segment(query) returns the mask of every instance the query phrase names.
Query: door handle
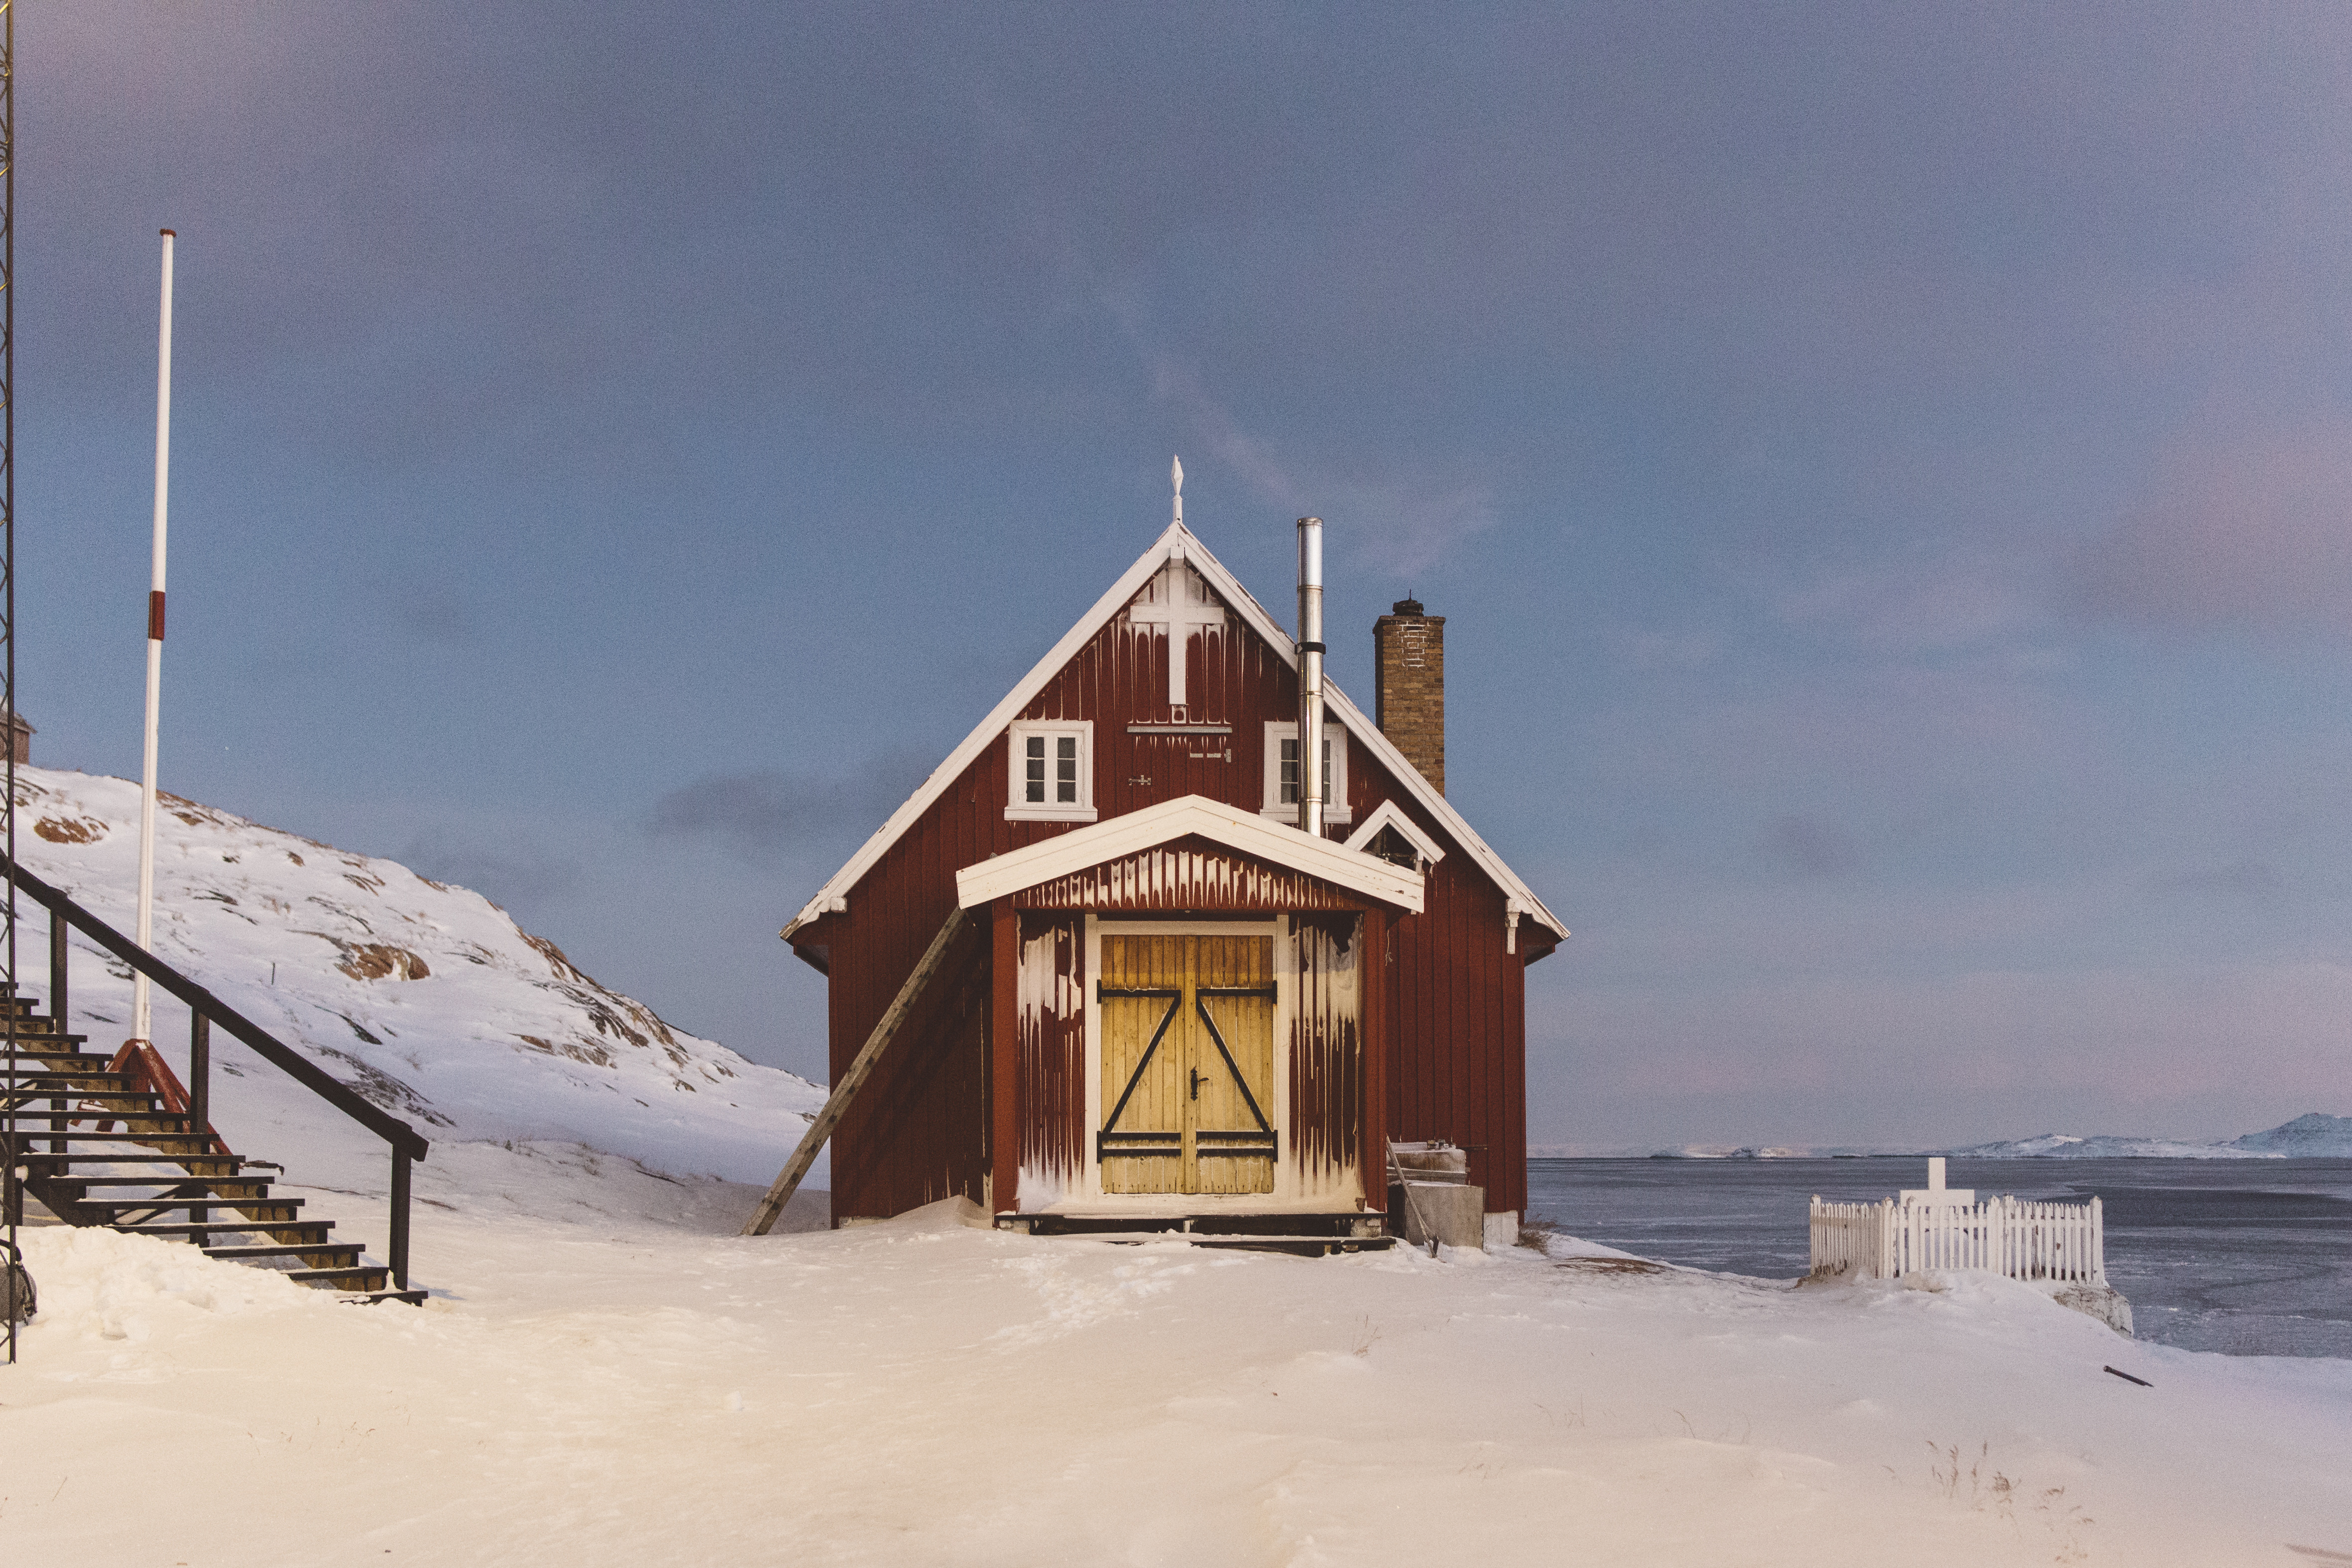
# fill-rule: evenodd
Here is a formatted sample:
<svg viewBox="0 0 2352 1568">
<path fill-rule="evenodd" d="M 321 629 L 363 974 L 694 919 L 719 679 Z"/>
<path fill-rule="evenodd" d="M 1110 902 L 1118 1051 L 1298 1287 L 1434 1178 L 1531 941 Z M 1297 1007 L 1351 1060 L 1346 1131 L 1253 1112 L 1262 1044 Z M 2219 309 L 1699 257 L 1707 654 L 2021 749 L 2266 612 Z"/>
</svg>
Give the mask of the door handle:
<svg viewBox="0 0 2352 1568">
<path fill-rule="evenodd" d="M 1201 1084 L 1202 1080 L 1200 1073 L 1196 1068 L 1190 1070 L 1190 1098 L 1197 1102 Z"/>
</svg>

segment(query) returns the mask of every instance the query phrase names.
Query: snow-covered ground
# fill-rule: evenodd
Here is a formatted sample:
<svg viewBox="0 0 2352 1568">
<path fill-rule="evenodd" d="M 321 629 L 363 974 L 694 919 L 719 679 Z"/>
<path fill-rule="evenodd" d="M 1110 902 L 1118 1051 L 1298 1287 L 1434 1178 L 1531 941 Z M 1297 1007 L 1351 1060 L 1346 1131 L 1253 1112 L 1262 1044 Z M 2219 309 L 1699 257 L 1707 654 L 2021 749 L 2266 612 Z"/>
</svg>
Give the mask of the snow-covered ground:
<svg viewBox="0 0 2352 1568">
<path fill-rule="evenodd" d="M 587 981 L 478 898 L 193 806 L 172 835 L 159 945 L 261 1022 L 429 1122 L 436 1146 L 417 1173 L 414 1269 L 428 1304 L 362 1308 L 163 1241 L 51 1226 L 25 1232 L 44 1308 L 0 1382 L 0 1542 L 8 1564 L 613 1563 L 1667 1564 L 2310 1563 L 2352 1545 L 2352 1361 L 2211 1356 L 2135 1343 L 2025 1288 L 1982 1277 L 1820 1288 L 1657 1267 L 1592 1247 L 1315 1259 L 997 1234 L 946 1205 L 872 1228 L 824 1231 L 821 1195 L 804 1194 L 776 1236 L 734 1235 L 818 1091 L 677 1033 Z M 380 1239 L 386 1168 L 378 1145 L 250 1061 L 215 1092 L 231 1142 L 285 1163 L 319 1215 Z M 34 868 L 123 920 L 121 784 L 37 773 L 32 816 L 99 823 L 103 836 L 27 844 Z M 75 982 L 100 1015 L 128 992 L 91 957 Z M 390 947 L 425 961 L 425 978 L 375 974 L 353 954 Z"/>
<path fill-rule="evenodd" d="M 421 1169 L 417 1271 L 437 1292 L 427 1307 L 361 1309 L 156 1241 L 59 1229 L 26 1233 L 45 1308 L 0 1386 L 0 1530 L 10 1561 L 59 1564 L 524 1563 L 1425 1564 L 2308 1564 L 2289 1545 L 2352 1552 L 2352 1362 L 2235 1359 L 2137 1345 L 2022 1287 L 1986 1278 L 1818 1288 L 1530 1252 L 1370 1255 L 1325 1260 L 1013 1236 L 969 1226 L 944 1205 L 879 1227 L 736 1237 L 751 1186 L 659 1180 L 575 1151 L 472 1144 Z"/>
</svg>

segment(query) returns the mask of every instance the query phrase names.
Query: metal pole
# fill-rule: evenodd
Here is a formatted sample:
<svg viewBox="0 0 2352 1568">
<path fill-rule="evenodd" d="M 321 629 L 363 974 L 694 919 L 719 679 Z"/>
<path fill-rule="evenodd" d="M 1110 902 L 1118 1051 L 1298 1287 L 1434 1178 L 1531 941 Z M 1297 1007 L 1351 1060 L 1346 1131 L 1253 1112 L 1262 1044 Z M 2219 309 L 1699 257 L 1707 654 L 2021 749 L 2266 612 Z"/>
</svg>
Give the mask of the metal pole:
<svg viewBox="0 0 2352 1568">
<path fill-rule="evenodd" d="M 17 976 L 17 904 L 16 875 L 16 615 L 14 563 L 14 468 L 13 329 L 14 279 L 13 3 L 0 0 L 0 163 L 5 166 L 0 176 L 0 579 L 5 579 L 5 627 L 0 626 L 0 661 L 7 725 L 5 763 L 5 839 L 10 868 L 5 895 L 5 978 L 12 987 Z M 5 1128 L 0 1128 L 0 1173 L 5 1173 L 8 1258 L 16 1260 L 22 1201 L 16 1110 L 19 1048 L 13 1005 L 6 1026 L 7 1088 Z M 8 1311 L 5 1329 L 7 1363 L 14 1365 L 17 1357 L 17 1328 L 15 1311 Z"/>
<path fill-rule="evenodd" d="M 1299 778 L 1299 828 L 1318 838 L 1323 835 L 1325 810 L 1322 757 L 1324 750 L 1322 525 L 1320 519 L 1308 517 L 1297 521 L 1299 573 L 1298 583 L 1299 621 L 1298 661 L 1299 710 L 1297 731 Z"/>
<path fill-rule="evenodd" d="M 142 949 L 152 952 L 154 827 L 156 813 L 160 699 L 165 597 L 174 230 L 161 229 L 162 249 L 156 441 L 151 579 L 148 610 L 146 685 L 139 874 L 135 939 Z M 151 1043 L 151 984 L 144 973 L 134 973 L 132 1038 Z"/>
</svg>

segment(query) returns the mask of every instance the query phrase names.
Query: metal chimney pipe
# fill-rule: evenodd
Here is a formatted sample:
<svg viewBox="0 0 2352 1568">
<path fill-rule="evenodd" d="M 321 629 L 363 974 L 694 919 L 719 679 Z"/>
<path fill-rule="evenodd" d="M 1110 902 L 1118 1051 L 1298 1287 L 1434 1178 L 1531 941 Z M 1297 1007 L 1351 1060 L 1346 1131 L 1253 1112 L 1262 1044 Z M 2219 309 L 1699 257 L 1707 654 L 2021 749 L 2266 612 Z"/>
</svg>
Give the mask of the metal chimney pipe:
<svg viewBox="0 0 2352 1568">
<path fill-rule="evenodd" d="M 1324 703 L 1323 578 L 1322 522 L 1316 517 L 1298 519 L 1298 640 L 1299 716 L 1297 727 L 1299 770 L 1299 828 L 1314 837 L 1322 837 L 1326 805 L 1323 796 Z"/>
</svg>

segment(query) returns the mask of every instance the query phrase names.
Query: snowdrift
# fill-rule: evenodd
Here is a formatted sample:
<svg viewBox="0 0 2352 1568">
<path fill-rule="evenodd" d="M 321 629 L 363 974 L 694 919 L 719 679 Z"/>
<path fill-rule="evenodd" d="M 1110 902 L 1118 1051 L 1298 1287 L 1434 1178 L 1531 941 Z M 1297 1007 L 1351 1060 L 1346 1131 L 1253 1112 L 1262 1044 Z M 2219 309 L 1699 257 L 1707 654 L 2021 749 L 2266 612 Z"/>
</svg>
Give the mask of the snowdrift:
<svg viewBox="0 0 2352 1568">
<path fill-rule="evenodd" d="M 580 1142 L 665 1173 L 766 1183 L 824 1100 L 822 1088 L 670 1026 L 642 1004 L 600 984 L 478 892 L 429 880 L 392 861 L 352 853 L 168 795 L 158 811 L 154 951 L 341 1079 L 436 1140 Z M 127 933 L 134 924 L 140 790 L 131 781 L 20 766 L 18 847 L 25 866 Z M 235 1146 L 276 1160 L 290 1130 L 341 1120 L 278 1072 L 216 1036 L 215 1122 Z M 109 1050 L 130 1030 L 129 969 L 76 936 L 71 955 L 72 1026 Z M 45 991 L 44 913 L 29 907 L 20 965 L 30 989 Z M 184 1009 L 159 996 L 153 1032 L 175 1067 L 184 1060 Z"/>
</svg>

